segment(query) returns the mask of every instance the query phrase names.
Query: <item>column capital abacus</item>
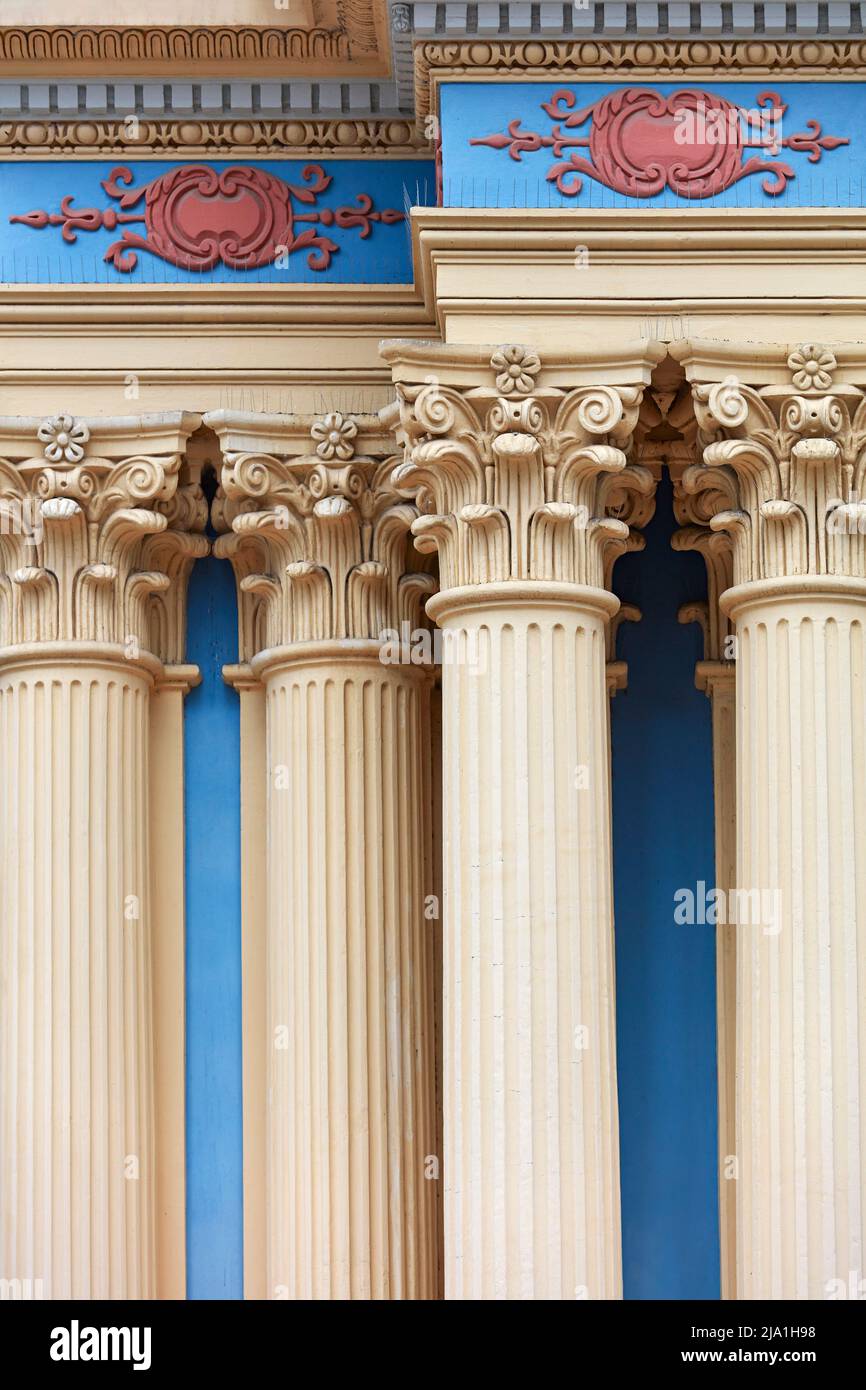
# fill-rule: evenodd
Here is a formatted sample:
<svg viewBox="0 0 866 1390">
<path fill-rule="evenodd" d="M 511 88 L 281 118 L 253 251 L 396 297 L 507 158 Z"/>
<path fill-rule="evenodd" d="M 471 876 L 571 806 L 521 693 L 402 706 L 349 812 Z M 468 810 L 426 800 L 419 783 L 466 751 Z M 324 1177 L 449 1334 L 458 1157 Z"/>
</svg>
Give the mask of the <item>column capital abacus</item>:
<svg viewBox="0 0 866 1390">
<path fill-rule="evenodd" d="M 655 480 L 650 469 L 629 461 L 644 388 L 661 350 L 655 344 L 642 344 L 619 365 L 594 366 L 588 358 L 545 364 L 533 347 L 514 344 L 469 349 L 397 342 L 384 343 L 379 351 L 391 365 L 396 388 L 395 423 L 405 458 L 394 471 L 394 484 L 417 500 L 421 512 L 411 527 L 419 550 L 439 553 L 441 597 L 435 601 L 439 609 L 461 594 L 485 585 L 507 600 L 510 586 L 574 586 L 584 591 L 608 589 L 615 558 L 643 541 L 630 537 L 629 525 L 644 523 L 652 513 Z"/>
<path fill-rule="evenodd" d="M 732 585 L 793 581 L 807 591 L 809 577 L 841 581 L 841 588 L 859 589 L 866 576 L 866 395 L 857 380 L 866 381 L 866 364 L 844 359 L 844 351 L 813 343 L 762 352 L 760 361 L 751 361 L 748 347 L 741 348 L 741 368 L 731 345 L 711 356 L 697 345 L 678 345 L 692 384 L 701 461 L 684 471 L 682 493 L 693 497 L 712 531 L 728 535 L 733 551 Z"/>
<path fill-rule="evenodd" d="M 240 619 L 240 662 L 247 663 L 263 651 L 313 643 L 379 644 L 386 633 L 425 626 L 424 602 L 437 586 L 429 564 L 413 551 L 410 532 L 420 509 L 396 490 L 391 477 L 398 462 L 393 439 L 378 417 L 330 411 L 320 416 L 261 415 L 220 411 L 203 417 L 219 439 L 223 457 L 220 488 L 213 508 L 216 527 L 222 532 L 214 551 L 232 561 L 238 584 Z"/>
<path fill-rule="evenodd" d="M 200 416 L 184 412 L 86 420 L 64 413 L 48 418 L 0 417 L 0 647 L 18 649 L 36 644 L 98 644 L 108 657 L 121 649 L 128 660 L 148 653 L 162 663 L 182 664 L 185 639 L 185 586 L 194 559 L 207 553 L 207 508 L 196 467 L 184 464 L 184 453 L 190 436 L 200 425 Z"/>
</svg>

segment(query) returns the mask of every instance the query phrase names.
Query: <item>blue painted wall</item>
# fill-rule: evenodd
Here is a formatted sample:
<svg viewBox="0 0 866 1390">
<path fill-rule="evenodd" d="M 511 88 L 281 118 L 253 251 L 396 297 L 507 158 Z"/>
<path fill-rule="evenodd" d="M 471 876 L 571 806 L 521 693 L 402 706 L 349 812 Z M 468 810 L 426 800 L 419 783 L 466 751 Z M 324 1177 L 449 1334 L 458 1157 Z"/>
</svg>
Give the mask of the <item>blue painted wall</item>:
<svg viewBox="0 0 866 1390">
<path fill-rule="evenodd" d="M 187 1295 L 196 1299 L 242 1298 L 243 1292 L 242 1031 L 241 1008 L 240 797 L 239 697 L 222 681 L 222 664 L 237 661 L 237 609 L 233 572 L 229 563 L 211 558 L 195 565 L 190 583 L 188 659 L 201 667 L 203 683 L 188 694 L 185 715 L 186 880 Z"/>
<path fill-rule="evenodd" d="M 700 628 L 676 622 L 680 603 L 706 595 L 705 569 L 699 555 L 672 553 L 671 487 L 667 479 L 659 489 L 656 517 L 646 531 L 647 550 L 621 559 L 614 570 L 616 593 L 642 609 L 643 622 L 620 627 L 619 655 L 629 662 L 628 690 L 616 695 L 612 707 L 614 871 L 616 938 L 618 1068 L 621 1146 L 624 1289 L 626 1299 L 717 1299 L 720 1293 L 717 1176 L 715 945 L 712 927 L 675 925 L 673 914 L 676 888 L 715 881 L 710 703 L 694 686 L 694 664 L 703 656 Z"/>
<path fill-rule="evenodd" d="M 614 572 L 617 593 L 643 610 L 643 622 L 621 627 L 620 653 L 629 663 L 629 686 L 612 705 L 618 1049 L 625 1297 L 632 1299 L 719 1298 L 716 1134 L 715 946 L 712 928 L 673 923 L 676 888 L 714 881 L 710 705 L 694 685 L 694 664 L 702 655 L 699 628 L 677 624 L 679 604 L 705 595 L 705 572 L 700 556 L 671 552 L 671 488 L 663 482 L 644 553 L 623 558 Z M 201 664 L 204 683 L 187 698 L 187 1080 L 188 1288 L 192 1298 L 242 1298 L 241 985 L 239 823 L 239 736 L 237 696 L 222 683 L 221 665 L 236 658 L 236 601 L 230 565 L 211 559 L 196 566 L 190 588 L 190 659 Z"/>
<path fill-rule="evenodd" d="M 72 211 L 118 209 L 120 204 L 103 190 L 100 183 L 119 167 L 118 161 L 69 161 L 24 161 L 4 164 L 0 178 L 0 283 L 104 283 L 234 281 L 275 283 L 328 281 L 346 283 L 413 283 L 411 248 L 407 222 L 372 224 L 368 237 L 362 238 L 358 227 L 343 228 L 309 223 L 295 223 L 295 234 L 314 226 L 339 246 L 327 271 L 314 271 L 307 264 L 309 249 L 292 252 L 283 267 L 269 266 L 237 271 L 221 264 L 206 272 L 179 268 L 146 251 L 138 251 L 136 267 L 124 273 L 103 259 L 108 248 L 119 240 L 125 228 L 88 230 L 76 229 L 74 242 L 63 241 L 61 225 L 34 228 L 8 219 L 36 210 L 57 213 L 65 196 L 73 195 Z M 405 212 L 410 205 L 432 203 L 436 193 L 432 162 L 415 160 L 323 160 L 318 162 L 332 182 L 313 204 L 292 203 L 296 214 L 345 206 L 357 209 L 357 194 L 366 193 L 373 197 L 375 210 L 390 208 Z M 307 187 L 301 173 L 312 161 L 244 161 L 300 188 Z M 184 161 L 133 161 L 123 164 L 134 175 L 131 187 L 139 188 Z M 210 160 L 207 167 L 219 170 L 230 168 L 235 161 Z M 127 230 L 140 235 L 147 233 L 144 223 L 131 222 Z M 143 199 L 128 211 L 139 215 L 145 206 Z"/>
<path fill-rule="evenodd" d="M 702 656 L 700 629 L 676 622 L 679 604 L 705 595 L 705 572 L 700 556 L 671 552 L 671 488 L 664 480 L 644 553 L 623 558 L 615 570 L 616 593 L 643 609 L 643 622 L 620 628 L 620 654 L 629 662 L 629 690 L 616 696 L 612 708 L 618 1050 L 625 1297 L 632 1299 L 719 1298 L 715 1001 L 715 948 L 712 927 L 674 924 L 674 894 L 679 887 L 714 881 L 710 705 L 694 685 L 694 664 Z M 187 1091 L 188 1292 L 191 1298 L 242 1298 L 243 1284 L 239 731 L 237 696 L 222 682 L 221 667 L 236 656 L 236 601 L 230 565 L 211 559 L 196 565 L 190 587 L 189 658 L 202 666 L 203 684 L 188 696 L 186 720 L 187 884 Z"/>
<path fill-rule="evenodd" d="M 552 165 L 571 156 L 568 148 L 559 157 L 549 148 L 522 153 L 520 161 L 510 158 L 509 150 L 470 145 L 470 139 L 508 131 L 509 121 L 520 119 L 520 131 L 552 136 L 555 123 L 541 106 L 564 89 L 576 95 L 575 111 L 625 87 L 645 85 L 667 95 L 687 87 L 718 94 L 734 104 L 753 110 L 759 95 L 772 87 L 788 107 L 781 124 L 782 138 L 807 131 L 810 119 L 821 122 L 823 136 L 848 137 L 849 144 L 821 151 L 819 162 L 811 163 L 807 152 L 784 149 L 776 160 L 765 150 L 749 148 L 744 157 L 759 156 L 769 164 L 787 163 L 796 175 L 779 196 L 769 196 L 760 187 L 766 174 L 750 175 L 721 193 L 692 204 L 699 207 L 866 206 L 866 101 L 862 82 L 704 82 L 697 80 L 668 83 L 558 83 L 554 82 L 448 83 L 441 87 L 441 111 L 444 201 L 447 206 L 540 207 L 684 207 L 691 202 L 667 189 L 651 198 L 641 199 L 623 195 L 584 175 L 583 187 L 577 196 L 565 196 L 545 176 Z M 564 137 L 589 134 L 589 120 L 578 129 L 561 129 Z M 575 152 L 588 159 L 586 147 Z"/>
</svg>

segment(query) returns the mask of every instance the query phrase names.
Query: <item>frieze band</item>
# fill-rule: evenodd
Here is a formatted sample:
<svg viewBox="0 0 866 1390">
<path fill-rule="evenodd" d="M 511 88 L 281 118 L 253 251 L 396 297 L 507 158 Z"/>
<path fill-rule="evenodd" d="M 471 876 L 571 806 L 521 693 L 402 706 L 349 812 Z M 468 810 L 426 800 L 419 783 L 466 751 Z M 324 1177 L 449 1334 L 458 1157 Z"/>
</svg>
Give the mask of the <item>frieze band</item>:
<svg viewBox="0 0 866 1390">
<path fill-rule="evenodd" d="M 72 195 L 64 196 L 58 213 L 40 209 L 12 216 L 8 220 L 38 230 L 60 225 L 63 241 L 75 243 L 79 231 L 122 230 L 121 236 L 107 248 L 103 259 L 125 274 L 137 268 L 139 252 L 148 252 L 187 270 L 206 271 L 221 263 L 235 270 L 248 270 L 273 263 L 280 256 L 308 249 L 307 264 L 312 271 L 327 271 L 339 246 L 314 226 L 295 231 L 296 221 L 327 227 L 359 229 L 361 240 L 369 237 L 373 223 L 390 224 L 403 221 L 404 213 L 392 208 L 376 210 L 370 194 L 356 194 L 357 207 L 318 208 L 307 212 L 295 211 L 295 202 L 310 207 L 333 181 L 321 166 L 310 164 L 302 169 L 303 184 L 291 184 L 253 166 L 233 166 L 220 172 L 203 165 L 182 165 L 140 187 L 132 187 L 133 173 L 123 165 L 113 169 L 101 186 L 117 207 L 74 209 Z M 144 224 L 145 236 L 128 228 L 128 223 Z"/>
<path fill-rule="evenodd" d="M 522 130 L 519 117 L 509 122 L 507 131 L 470 139 L 469 144 L 507 150 L 511 159 L 520 162 L 524 154 L 550 148 L 559 161 L 551 166 L 545 177 L 565 196 L 577 196 L 583 188 L 581 173 L 626 196 L 652 198 L 666 188 L 681 197 L 702 199 L 718 194 L 744 178 L 762 173 L 761 189 L 769 196 L 780 196 L 797 174 L 787 162 L 775 162 L 782 149 L 808 154 L 811 163 L 819 162 L 822 152 L 850 143 L 847 137 L 824 135 L 819 120 L 808 120 L 808 130 L 782 137 L 778 129 L 788 106 L 775 91 L 760 92 L 754 114 L 716 94 L 699 89 L 683 89 L 668 96 L 646 87 L 625 87 L 575 111 L 576 97 L 568 88 L 558 90 L 540 107 L 554 123 L 549 134 Z M 742 155 L 757 147 L 772 158 Z M 589 149 L 589 160 L 572 147 Z M 585 133 L 570 133 L 589 123 Z"/>
<path fill-rule="evenodd" d="M 813 77 L 840 78 L 866 75 L 866 41 L 681 40 L 568 41 L 560 40 L 432 42 L 417 44 L 414 50 L 416 115 L 420 123 L 437 108 L 436 86 L 447 80 L 532 79 L 603 81 L 616 78 L 669 80 L 687 76 L 692 79 Z"/>
<path fill-rule="evenodd" d="M 149 120 L 138 117 L 131 121 L 117 116 L 103 121 L 91 119 L 71 120 L 31 119 L 0 122 L 0 160 L 25 156 L 29 159 L 55 157 L 92 158 L 96 156 L 143 159 L 170 156 L 199 158 L 220 155 L 266 156 L 272 158 L 325 154 L 334 157 L 374 153 L 381 158 L 430 157 L 431 141 L 408 119 L 279 119 Z"/>
</svg>

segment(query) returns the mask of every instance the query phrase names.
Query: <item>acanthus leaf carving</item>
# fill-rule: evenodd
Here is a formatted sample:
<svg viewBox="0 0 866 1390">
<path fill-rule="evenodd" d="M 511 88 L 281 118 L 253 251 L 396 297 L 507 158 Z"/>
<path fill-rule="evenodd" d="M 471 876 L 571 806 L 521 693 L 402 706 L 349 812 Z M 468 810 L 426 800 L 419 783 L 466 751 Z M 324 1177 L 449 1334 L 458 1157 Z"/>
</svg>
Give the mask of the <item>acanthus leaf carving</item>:
<svg viewBox="0 0 866 1390">
<path fill-rule="evenodd" d="M 435 577 L 411 543 L 411 530 L 421 512 L 391 480 L 399 459 L 383 447 L 381 426 L 375 417 L 352 417 L 333 410 L 317 418 L 270 417 L 270 449 L 243 451 L 232 447 L 235 438 L 262 424 L 254 417 L 213 418 L 223 449 L 221 485 L 213 512 L 220 534 L 214 551 L 233 562 L 239 591 L 241 659 L 247 661 L 265 649 L 299 643 L 348 640 L 379 641 L 410 618 L 413 626 L 427 625 L 422 601 L 435 587 Z M 364 452 L 375 441 L 375 451 Z"/>
<path fill-rule="evenodd" d="M 685 470 L 682 480 L 683 494 L 699 500 L 700 521 L 727 535 L 733 554 L 733 584 L 811 574 L 866 579 L 866 528 L 862 523 L 864 472 L 866 468 L 866 399 L 862 390 L 849 384 L 832 385 L 838 361 L 832 349 L 807 343 L 786 355 L 790 385 L 747 386 L 731 375 L 716 383 L 694 383 L 693 390 L 703 461 Z"/>
<path fill-rule="evenodd" d="M 629 457 L 643 390 L 642 385 L 582 385 L 569 389 L 538 384 L 543 362 L 536 351 L 524 345 L 505 344 L 492 351 L 488 378 L 459 386 L 439 380 L 436 349 L 431 348 L 428 380 L 422 383 L 397 381 L 396 396 L 404 458 L 392 475 L 393 486 L 430 506 L 413 524 L 416 546 L 426 552 L 438 550 L 442 591 L 512 580 L 547 581 L 607 588 L 614 559 L 631 544 L 629 524 L 642 525 L 651 517 L 655 482 L 649 470 L 630 465 Z"/>
<path fill-rule="evenodd" d="M 88 422 L 62 412 L 41 423 L 8 417 L 0 425 L 0 447 L 9 454 L 0 464 L 0 646 L 11 647 L 36 641 L 91 642 L 127 649 L 132 659 L 143 650 L 165 662 L 181 663 L 185 641 L 185 589 L 192 562 L 210 548 L 203 534 L 208 510 L 197 478 L 193 479 L 183 461 L 184 443 L 199 417 L 159 416 Z M 170 437 L 170 451 L 149 453 L 113 443 L 118 433 L 133 440 L 139 425 L 142 443 L 158 436 L 161 450 Z M 28 451 L 28 436 L 43 448 L 42 457 Z"/>
</svg>

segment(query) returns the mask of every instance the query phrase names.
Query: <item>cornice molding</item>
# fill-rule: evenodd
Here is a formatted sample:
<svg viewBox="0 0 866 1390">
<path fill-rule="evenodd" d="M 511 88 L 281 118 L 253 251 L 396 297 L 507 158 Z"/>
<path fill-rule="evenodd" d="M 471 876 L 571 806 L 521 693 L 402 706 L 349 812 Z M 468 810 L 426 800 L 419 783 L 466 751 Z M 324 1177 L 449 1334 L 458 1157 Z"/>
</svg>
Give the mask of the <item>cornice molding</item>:
<svg viewBox="0 0 866 1390">
<path fill-rule="evenodd" d="M 374 155 L 381 158 L 432 158 L 431 144 L 409 119 L 377 118 L 198 119 L 193 117 L 159 120 L 137 119 L 133 139 L 128 122 L 118 118 L 62 120 L 24 118 L 0 122 L 0 159 L 107 158 L 135 159 L 240 157 L 295 158 L 318 155 L 347 159 Z"/>
<path fill-rule="evenodd" d="M 452 311 L 479 314 L 502 309 L 502 294 L 491 292 L 507 266 L 521 286 L 515 305 L 524 314 L 571 318 L 576 312 L 616 316 L 622 311 L 623 295 L 590 296 L 574 269 L 575 247 L 584 248 L 593 267 L 624 265 L 633 281 L 634 267 L 646 267 L 646 295 L 632 298 L 628 308 L 656 321 L 659 313 L 659 273 L 675 277 L 665 283 L 680 284 L 679 270 L 693 262 L 708 266 L 697 293 L 684 290 L 664 297 L 666 315 L 684 315 L 711 307 L 725 312 L 754 311 L 756 298 L 738 291 L 744 267 L 767 270 L 762 294 L 771 294 L 772 267 L 808 266 L 842 264 L 852 267 L 850 291 L 821 294 L 821 310 L 861 314 L 866 306 L 855 267 L 866 264 L 866 211 L 852 208 L 767 208 L 505 209 L 413 208 L 410 220 L 416 278 L 429 316 L 435 317 L 442 335 Z M 773 304 L 803 315 L 816 291 L 811 277 L 801 297 L 773 296 Z M 535 296 L 529 268 L 544 267 L 543 292 Z M 466 268 L 465 282 L 478 293 L 458 294 L 457 270 Z M 683 329 L 653 336 L 681 338 Z M 553 267 L 562 273 L 555 282 L 547 274 Z"/>
<path fill-rule="evenodd" d="M 46 76 L 128 71 L 137 75 L 185 69 L 209 75 L 243 73 L 275 73 L 351 71 L 357 75 L 382 75 L 387 72 L 387 27 L 382 4 L 349 4 L 336 8 L 337 27 L 290 28 L 241 25 L 207 26 L 6 26 L 0 27 L 0 63 L 7 74 L 39 72 Z"/>
<path fill-rule="evenodd" d="M 444 81 L 552 80 L 564 82 L 627 79 L 631 81 L 689 79 L 714 80 L 769 77 L 792 80 L 844 80 L 866 75 L 866 37 L 855 39 L 776 40 L 755 38 L 741 40 L 689 39 L 655 39 L 531 40 L 519 41 L 471 39 L 417 43 L 414 49 L 416 118 L 421 122 L 438 107 L 437 87 Z"/>
<path fill-rule="evenodd" d="M 226 325 L 258 331 L 267 326 L 332 326 L 338 329 L 406 325 L 420 333 L 430 322 L 412 285 L 367 285 L 333 282 L 288 284 L 209 282 L 165 284 L 0 285 L 0 332 L 45 324 L 54 331 L 88 325 L 146 328 L 182 324 L 185 332 L 222 331 Z"/>
</svg>

